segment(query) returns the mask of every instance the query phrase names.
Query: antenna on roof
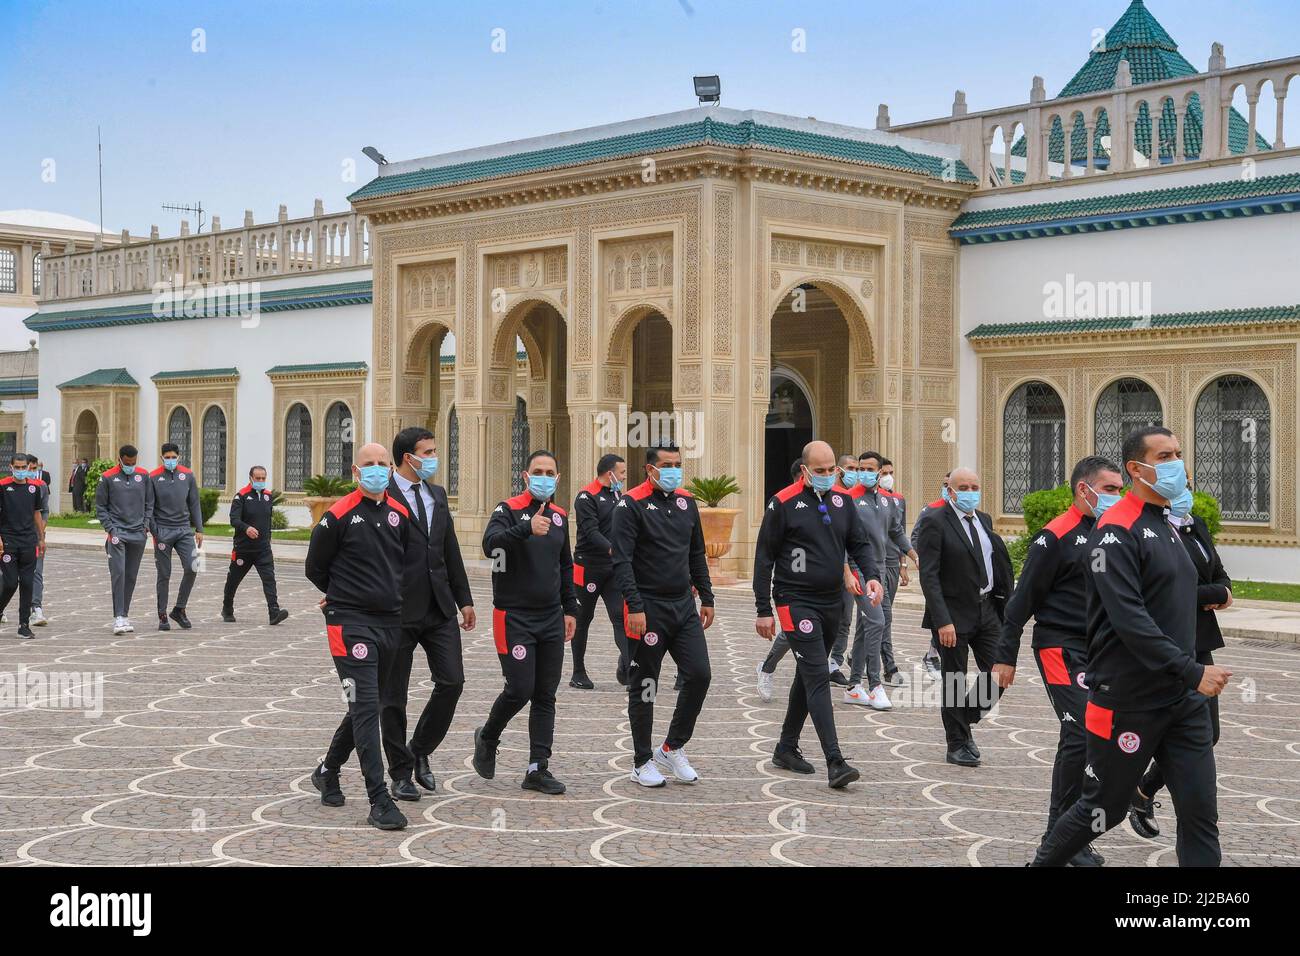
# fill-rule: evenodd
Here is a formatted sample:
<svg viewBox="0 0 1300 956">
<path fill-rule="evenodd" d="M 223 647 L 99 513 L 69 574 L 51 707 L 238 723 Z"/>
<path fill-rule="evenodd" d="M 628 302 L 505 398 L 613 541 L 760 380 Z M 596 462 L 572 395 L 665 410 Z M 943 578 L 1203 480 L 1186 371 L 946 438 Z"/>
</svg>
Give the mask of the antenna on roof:
<svg viewBox="0 0 1300 956">
<path fill-rule="evenodd" d="M 198 227 L 195 234 L 201 233 L 204 225 L 204 210 L 201 201 L 192 206 L 185 204 L 162 204 L 161 208 L 165 210 L 188 213 L 197 214 Z"/>
<path fill-rule="evenodd" d="M 99 205 L 99 230 L 101 237 L 104 233 L 103 224 L 102 179 L 102 142 L 101 127 L 97 125 L 97 144 L 98 166 L 98 183 Z"/>
</svg>

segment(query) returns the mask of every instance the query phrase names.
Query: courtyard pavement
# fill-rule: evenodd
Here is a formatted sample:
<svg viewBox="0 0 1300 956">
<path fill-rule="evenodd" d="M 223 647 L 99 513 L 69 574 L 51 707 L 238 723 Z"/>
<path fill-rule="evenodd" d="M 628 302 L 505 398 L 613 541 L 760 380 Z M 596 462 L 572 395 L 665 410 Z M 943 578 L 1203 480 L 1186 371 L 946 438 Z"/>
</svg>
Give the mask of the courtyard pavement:
<svg viewBox="0 0 1300 956">
<path fill-rule="evenodd" d="M 1020 865 L 1031 855 L 1043 828 L 1057 726 L 1026 648 L 1016 686 L 976 732 L 984 763 L 975 770 L 946 765 L 938 709 L 923 703 L 876 712 L 835 703 L 842 747 L 864 778 L 844 791 L 829 791 L 811 725 L 803 744 L 819 775 L 801 778 L 772 768 L 770 758 L 793 668 L 783 661 L 771 705 L 756 696 L 754 671 L 767 646 L 753 632 L 752 604 L 745 590 L 721 591 L 717 624 L 708 632 L 715 679 L 688 753 L 704 780 L 647 792 L 628 780 L 631 756 L 624 695 L 613 679 L 615 653 L 607 622 L 598 614 L 588 655 L 595 691 L 560 687 L 553 772 L 570 788 L 560 799 L 519 790 L 527 747 L 525 714 L 503 736 L 496 780 L 483 781 L 469 768 L 472 735 L 502 683 L 488 628 L 490 597 L 485 577 L 473 578 L 481 625 L 465 639 L 467 685 L 451 734 L 432 761 L 440 789 L 417 804 L 400 804 L 412 826 L 387 834 L 365 825 L 365 790 L 354 764 L 344 770 L 345 808 L 324 808 L 307 778 L 344 710 L 326 646 L 316 593 L 295 562 L 280 562 L 280 593 L 290 621 L 269 628 L 255 574 L 242 586 L 235 625 L 218 617 L 224 560 L 202 574 L 189 610 L 194 630 L 155 631 L 152 563 L 145 559 L 134 605 L 135 634 L 113 637 L 104 558 L 90 551 L 54 550 L 46 561 L 46 608 L 53 621 L 33 642 L 15 639 L 16 600 L 0 638 L 0 748 L 0 865 L 472 864 Z M 1300 646 L 1234 639 L 1218 658 L 1236 671 L 1222 704 L 1223 734 L 1217 752 L 1224 865 L 1300 865 Z M 12 694 L 54 671 L 102 676 L 103 713 L 36 707 Z M 1161 838 L 1145 842 L 1123 825 L 1097 842 L 1113 866 L 1173 866 L 1173 804 L 1165 794 Z M 912 689 L 932 686 L 916 668 L 928 640 L 915 605 L 896 614 L 895 647 Z M 662 735 L 674 700 L 667 661 L 655 728 Z M 415 712 L 431 686 L 420 655 L 411 692 Z"/>
</svg>

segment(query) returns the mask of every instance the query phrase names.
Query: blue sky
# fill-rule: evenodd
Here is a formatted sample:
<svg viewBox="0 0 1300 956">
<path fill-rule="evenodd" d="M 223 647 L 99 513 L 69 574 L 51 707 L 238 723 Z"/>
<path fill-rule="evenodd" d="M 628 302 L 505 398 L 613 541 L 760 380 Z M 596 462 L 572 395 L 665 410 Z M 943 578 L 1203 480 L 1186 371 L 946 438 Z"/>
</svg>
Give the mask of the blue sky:
<svg viewBox="0 0 1300 956">
<path fill-rule="evenodd" d="M 720 73 L 725 104 L 872 127 L 879 102 L 888 102 L 895 124 L 948 114 L 955 88 L 965 89 L 971 111 L 1026 101 L 1033 74 L 1041 74 L 1054 95 L 1086 58 L 1094 30 L 1110 27 L 1129 1 L 949 0 L 914 2 L 683 0 L 560 0 L 521 2 L 214 0 L 204 3 L 0 1 L 0 88 L 6 108 L 0 115 L 0 208 L 39 208 L 97 220 L 96 124 L 104 129 L 104 226 L 144 234 L 152 222 L 174 235 L 181 217 L 160 204 L 201 201 L 230 227 L 251 207 L 258 222 L 271 220 L 282 202 L 293 216 L 307 215 L 316 196 L 333 212 L 373 169 L 360 147 L 375 144 L 391 161 L 692 107 L 692 74 Z M 1146 0 L 1196 68 L 1204 70 L 1212 40 L 1224 42 L 1230 66 L 1300 53 L 1300 5 L 1293 0 Z M 805 30 L 807 51 L 791 51 L 794 29 Z M 493 53 L 493 30 L 504 30 L 505 52 Z M 53 159 L 54 182 L 42 182 L 43 163 Z M 344 181 L 344 162 L 355 161 L 356 182 Z M 193 52 L 194 30 L 202 30 L 206 51 Z"/>
</svg>

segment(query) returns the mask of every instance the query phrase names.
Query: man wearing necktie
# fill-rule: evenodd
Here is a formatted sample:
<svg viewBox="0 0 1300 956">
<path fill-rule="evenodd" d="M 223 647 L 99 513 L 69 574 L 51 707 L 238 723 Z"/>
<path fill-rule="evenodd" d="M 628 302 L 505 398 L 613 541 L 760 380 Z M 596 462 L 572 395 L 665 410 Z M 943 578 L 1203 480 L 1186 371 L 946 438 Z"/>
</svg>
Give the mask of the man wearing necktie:
<svg viewBox="0 0 1300 956">
<path fill-rule="evenodd" d="M 1000 692 L 990 673 L 1000 632 L 1004 604 L 1012 589 L 1012 569 L 1005 543 L 993 530 L 991 516 L 979 510 L 980 486 L 978 475 L 972 469 L 958 468 L 948 476 L 949 501 L 918 525 L 916 548 L 920 565 L 919 577 L 927 604 L 922 625 L 934 631 L 939 645 L 943 685 L 942 716 L 947 742 L 946 762 L 969 767 L 979 766 L 980 753 L 973 740 L 970 726 L 993 708 Z M 974 652 L 980 676 L 968 689 L 966 671 L 970 651 Z"/>
<path fill-rule="evenodd" d="M 402 579 L 402 614 L 401 637 L 388 678 L 382 684 L 381 727 L 394 796 L 402 800 L 420 800 L 420 794 L 411 781 L 412 776 L 426 790 L 435 791 L 436 781 L 428 759 L 448 733 L 464 683 L 462 648 L 456 615 L 461 613 L 460 630 L 473 630 L 476 620 L 470 589 L 444 488 L 431 482 L 438 469 L 437 447 L 433 434 L 423 427 L 409 427 L 396 434 L 393 444 L 394 471 L 390 480 L 389 494 L 409 507 L 413 525 L 405 554 Z M 435 686 L 407 743 L 406 711 L 414 650 L 419 645 L 424 651 Z"/>
</svg>

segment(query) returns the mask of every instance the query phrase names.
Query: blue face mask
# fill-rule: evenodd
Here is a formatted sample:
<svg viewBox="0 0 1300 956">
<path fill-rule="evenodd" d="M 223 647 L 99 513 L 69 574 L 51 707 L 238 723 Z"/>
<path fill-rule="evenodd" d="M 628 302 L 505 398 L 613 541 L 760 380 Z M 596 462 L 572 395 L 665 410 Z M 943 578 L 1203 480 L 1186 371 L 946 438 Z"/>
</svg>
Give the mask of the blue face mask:
<svg viewBox="0 0 1300 956">
<path fill-rule="evenodd" d="M 1180 519 L 1186 517 L 1191 511 L 1193 503 L 1193 491 L 1189 488 L 1185 488 L 1183 492 L 1177 496 L 1170 499 L 1170 508 L 1171 514 Z"/>
<path fill-rule="evenodd" d="M 25 469 L 13 469 L 12 474 L 13 478 L 17 480 L 25 480 L 29 478 L 29 472 Z"/>
<path fill-rule="evenodd" d="M 817 492 L 823 494 L 831 490 L 835 483 L 835 474 L 821 475 L 807 472 L 808 480 L 812 488 Z"/>
<path fill-rule="evenodd" d="M 437 456 L 425 458 L 412 455 L 412 457 L 417 464 L 416 469 L 418 475 L 421 480 L 428 480 L 434 477 L 437 472 L 439 464 L 439 460 Z"/>
<path fill-rule="evenodd" d="M 252 481 L 251 486 L 255 491 L 260 492 L 264 491 L 267 485 L 267 481 Z"/>
<path fill-rule="evenodd" d="M 865 471 L 859 472 L 859 477 L 861 485 L 868 489 L 874 489 L 877 485 L 880 477 L 878 472 Z"/>
<path fill-rule="evenodd" d="M 387 489 L 389 482 L 389 468 L 385 465 L 366 465 L 359 468 L 359 482 L 363 490 L 370 494 L 377 494 Z"/>
<path fill-rule="evenodd" d="M 944 502 L 950 502 L 950 492 L 947 486 L 943 486 L 941 490 L 941 497 Z"/>
<path fill-rule="evenodd" d="M 621 493 L 623 490 L 624 482 L 616 478 L 611 475 L 610 488 L 616 493 Z"/>
<path fill-rule="evenodd" d="M 661 490 L 671 493 L 681 487 L 683 479 L 683 469 L 680 467 L 665 467 L 659 469 L 659 477 L 657 483 Z"/>
<path fill-rule="evenodd" d="M 977 490 L 972 491 L 959 491 L 955 492 L 954 500 L 958 509 L 968 514 L 973 513 L 979 506 L 981 499 L 981 492 Z"/>
<path fill-rule="evenodd" d="M 136 468 L 134 464 L 129 465 L 121 462 L 120 467 L 123 474 L 129 475 L 133 474 Z"/>
<path fill-rule="evenodd" d="M 539 501 L 549 500 L 554 495 L 557 484 L 557 476 L 541 475 L 528 475 L 528 489 L 533 498 Z"/>
<path fill-rule="evenodd" d="M 860 472 L 847 470 L 842 473 L 841 482 L 843 487 L 851 490 L 859 484 Z"/>
<path fill-rule="evenodd" d="M 178 458 L 163 458 L 163 465 L 167 471 L 175 471 L 179 462 Z"/>
<path fill-rule="evenodd" d="M 1096 496 L 1097 500 L 1096 504 L 1092 508 L 1093 516 L 1098 519 L 1108 510 L 1115 505 L 1121 500 L 1122 496 L 1120 495 L 1098 492 L 1089 485 L 1088 489 Z"/>
<path fill-rule="evenodd" d="M 1167 500 L 1171 501 L 1187 489 L 1187 476 L 1185 463 L 1180 459 L 1175 459 L 1169 461 L 1161 462 L 1153 466 L 1145 463 L 1140 463 L 1146 468 L 1153 468 L 1156 474 L 1155 482 L 1149 482 L 1144 478 L 1139 478 L 1159 495 Z"/>
</svg>

